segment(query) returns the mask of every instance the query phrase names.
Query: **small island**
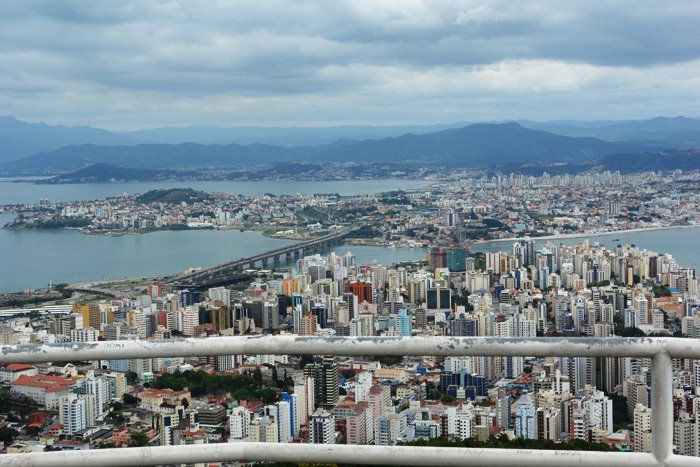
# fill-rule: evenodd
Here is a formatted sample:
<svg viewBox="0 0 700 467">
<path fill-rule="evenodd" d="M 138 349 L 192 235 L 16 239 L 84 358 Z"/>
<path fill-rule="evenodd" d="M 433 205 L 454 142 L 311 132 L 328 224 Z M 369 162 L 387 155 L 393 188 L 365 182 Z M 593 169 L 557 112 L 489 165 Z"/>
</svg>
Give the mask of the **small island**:
<svg viewBox="0 0 700 467">
<path fill-rule="evenodd" d="M 140 204 L 162 203 L 169 204 L 180 204 L 184 203 L 190 205 L 207 202 L 211 202 L 215 199 L 208 193 L 188 188 L 177 188 L 173 189 L 158 189 L 149 191 L 136 197 L 135 201 Z"/>
<path fill-rule="evenodd" d="M 176 231 L 217 229 L 243 231 L 255 231 L 269 237 L 302 240 L 326 234 L 343 224 L 326 205 L 327 200 L 321 198 L 317 195 L 307 197 L 266 195 L 258 196 L 234 195 L 226 193 L 208 193 L 188 188 L 154 189 L 138 195 L 126 195 L 89 201 L 53 203 L 43 202 L 38 205 L 26 205 L 15 208 L 16 218 L 3 227 L 10 230 L 41 230 L 74 229 L 86 234 L 116 236 L 147 233 L 166 230 Z M 339 195 L 329 195 L 335 198 Z"/>
</svg>

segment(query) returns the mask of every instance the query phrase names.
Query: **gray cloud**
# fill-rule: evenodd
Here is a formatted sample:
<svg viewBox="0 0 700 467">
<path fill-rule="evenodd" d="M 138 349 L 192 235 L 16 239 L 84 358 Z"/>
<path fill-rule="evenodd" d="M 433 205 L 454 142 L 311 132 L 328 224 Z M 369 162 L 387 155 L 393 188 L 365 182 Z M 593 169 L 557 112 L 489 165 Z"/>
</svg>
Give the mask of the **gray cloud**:
<svg viewBox="0 0 700 467">
<path fill-rule="evenodd" d="M 501 0 L 486 3 L 473 1 L 342 1 L 330 2 L 242 1 L 238 2 L 114 1 L 8 1 L 0 3 L 0 109 L 22 118 L 69 124 L 92 124 L 115 128 L 134 128 L 176 124 L 278 124 L 386 123 L 515 118 L 641 118 L 661 114 L 696 114 L 700 103 L 700 8 L 696 1 L 577 2 L 568 6 L 557 1 L 516 2 Z"/>
</svg>

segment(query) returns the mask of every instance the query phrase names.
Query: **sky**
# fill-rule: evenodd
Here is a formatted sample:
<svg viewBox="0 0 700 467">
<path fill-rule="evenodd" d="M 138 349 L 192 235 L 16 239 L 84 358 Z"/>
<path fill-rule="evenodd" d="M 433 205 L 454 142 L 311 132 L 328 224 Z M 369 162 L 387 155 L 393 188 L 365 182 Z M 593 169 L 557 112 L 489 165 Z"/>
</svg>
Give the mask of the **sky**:
<svg viewBox="0 0 700 467">
<path fill-rule="evenodd" d="M 0 7 L 0 113 L 24 120 L 122 130 L 188 125 L 327 126 L 341 124 L 412 124 L 489 121 L 513 119 L 556 120 L 640 119 L 663 115 L 700 117 L 700 2 L 696 0 L 659 0 L 563 2 L 559 0 L 425 1 L 410 0 L 256 1 L 62 1 L 2 0 Z"/>
</svg>

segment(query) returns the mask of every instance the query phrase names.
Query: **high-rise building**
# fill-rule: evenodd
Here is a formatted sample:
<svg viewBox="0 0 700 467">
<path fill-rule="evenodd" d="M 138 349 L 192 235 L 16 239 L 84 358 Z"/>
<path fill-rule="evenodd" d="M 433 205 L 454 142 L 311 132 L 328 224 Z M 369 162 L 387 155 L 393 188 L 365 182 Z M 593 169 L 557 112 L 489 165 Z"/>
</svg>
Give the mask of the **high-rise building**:
<svg viewBox="0 0 700 467">
<path fill-rule="evenodd" d="M 652 409 L 648 408 L 641 404 L 637 404 L 634 410 L 634 452 L 651 452 L 652 448 L 652 424 L 651 426 Z"/>
<path fill-rule="evenodd" d="M 367 282 L 351 282 L 346 284 L 345 291 L 347 293 L 351 293 L 357 297 L 359 303 L 367 302 L 368 303 L 373 303 L 373 291 L 372 284 Z"/>
<path fill-rule="evenodd" d="M 429 250 L 428 257 L 428 270 L 433 271 L 437 268 L 443 268 L 447 266 L 447 252 L 445 248 L 439 247 L 434 247 Z"/>
<path fill-rule="evenodd" d="M 92 396 L 79 396 L 75 394 L 71 394 L 63 396 L 59 399 L 59 419 L 63 427 L 62 433 L 68 435 L 72 435 L 77 432 L 94 425 L 94 414 L 92 411 Z"/>
<path fill-rule="evenodd" d="M 317 331 L 317 317 L 310 312 L 305 312 L 299 321 L 299 335 L 315 335 Z"/>
<path fill-rule="evenodd" d="M 559 408 L 549 407 L 541 407 L 536 410 L 537 428 L 537 436 L 539 440 L 544 440 L 559 441 L 561 438 L 561 411 Z"/>
<path fill-rule="evenodd" d="M 109 390 L 109 386 L 106 379 L 101 376 L 96 376 L 93 371 L 88 371 L 86 377 L 78 382 L 82 394 L 92 396 L 91 402 L 92 406 L 91 411 L 94 417 L 100 417 L 104 412 L 104 407 L 111 399 Z"/>
<path fill-rule="evenodd" d="M 451 299 L 452 297 L 452 290 L 448 288 L 441 288 L 438 287 L 434 288 L 429 288 L 426 293 L 427 299 L 427 308 L 432 310 L 441 309 L 451 309 L 452 305 Z"/>
<path fill-rule="evenodd" d="M 282 401 L 289 404 L 290 430 L 292 440 L 299 435 L 301 428 L 301 408 L 300 406 L 303 402 L 300 396 L 296 394 L 290 394 L 286 392 L 282 392 L 281 397 Z"/>
<path fill-rule="evenodd" d="M 101 319 L 100 308 L 97 303 L 92 303 L 84 305 L 73 305 L 72 312 L 81 314 L 83 318 L 83 327 L 91 327 L 95 329 L 100 329 Z"/>
<path fill-rule="evenodd" d="M 515 428 L 515 436 L 528 439 L 537 439 L 537 426 L 535 405 L 527 392 L 523 392 L 523 393 L 516 403 Z"/>
<path fill-rule="evenodd" d="M 351 413 L 346 417 L 347 437 L 347 444 L 363 445 L 374 443 L 374 416 L 373 407 L 366 402 L 358 402 L 355 406 Z"/>
<path fill-rule="evenodd" d="M 311 415 L 309 423 L 309 442 L 316 444 L 335 444 L 335 417 L 332 412 L 319 408 Z"/>
<path fill-rule="evenodd" d="M 408 314 L 406 309 L 400 309 L 394 320 L 395 332 L 402 336 L 412 336 L 412 317 Z"/>
<path fill-rule="evenodd" d="M 304 376 L 308 378 L 313 378 L 315 391 L 315 402 L 316 406 L 331 406 L 337 403 L 339 399 L 339 391 L 340 377 L 337 363 L 333 356 L 323 356 L 322 363 L 317 363 L 307 364 L 304 369 Z"/>
<path fill-rule="evenodd" d="M 228 288 L 224 287 L 217 287 L 215 288 L 209 288 L 207 292 L 208 297 L 212 301 L 220 301 L 223 305 L 230 306 L 231 298 L 231 292 Z"/>
<path fill-rule="evenodd" d="M 307 423 L 310 415 L 314 410 L 315 404 L 315 381 L 313 377 L 305 377 L 300 380 L 295 381 L 294 388 L 294 395 L 297 396 L 297 404 L 295 405 L 295 409 L 299 416 L 297 417 L 299 426 L 305 426 Z"/>
<path fill-rule="evenodd" d="M 465 248 L 453 248 L 448 250 L 446 254 L 446 265 L 450 272 L 462 272 L 466 271 L 466 252 Z"/>
<path fill-rule="evenodd" d="M 427 317 L 427 310 L 423 308 L 417 308 L 414 312 L 415 324 L 416 328 L 422 330 L 427 329 L 428 324 Z"/>
<path fill-rule="evenodd" d="M 98 341 L 99 331 L 91 327 L 88 327 L 80 329 L 70 329 L 70 338 L 72 342 L 93 342 Z"/>
<path fill-rule="evenodd" d="M 289 401 L 281 401 L 273 405 L 265 407 L 265 414 L 273 420 L 277 431 L 275 437 L 277 443 L 288 443 L 293 441 L 294 433 L 294 421 L 292 409 L 292 406 Z M 269 435 L 266 440 L 267 442 L 271 442 Z"/>
<path fill-rule="evenodd" d="M 210 313 L 210 319 L 212 326 L 213 331 L 218 332 L 228 329 L 232 328 L 234 325 L 233 313 L 231 309 L 228 305 L 223 305 L 225 306 L 211 308 Z"/>
<path fill-rule="evenodd" d="M 394 445 L 406 436 L 408 425 L 408 421 L 407 412 L 396 413 L 390 410 L 386 410 L 383 414 L 375 418 L 375 444 L 383 446 Z"/>
</svg>

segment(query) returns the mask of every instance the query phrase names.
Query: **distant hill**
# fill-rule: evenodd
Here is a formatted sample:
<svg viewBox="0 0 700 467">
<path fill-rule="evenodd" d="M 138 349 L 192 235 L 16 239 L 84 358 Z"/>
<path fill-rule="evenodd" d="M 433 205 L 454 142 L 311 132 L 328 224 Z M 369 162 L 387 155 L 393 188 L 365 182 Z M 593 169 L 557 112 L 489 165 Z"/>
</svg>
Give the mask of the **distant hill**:
<svg viewBox="0 0 700 467">
<path fill-rule="evenodd" d="M 243 145 L 203 145 L 187 143 L 175 145 L 152 144 L 129 146 L 99 146 L 93 145 L 67 146 L 52 152 L 42 153 L 0 166 L 5 173 L 38 173 L 72 171 L 94 164 L 105 163 L 131 168 L 184 170 L 202 168 L 227 168 L 248 164 L 284 162 L 426 162 L 467 166 L 488 166 L 504 163 L 542 163 L 564 161 L 594 160 L 609 154 L 658 151 L 666 147 L 659 144 L 624 142 L 609 142 L 586 137 L 573 138 L 525 128 L 516 123 L 478 124 L 421 135 L 408 134 L 393 138 L 317 146 L 284 147 L 259 144 Z"/>
<path fill-rule="evenodd" d="M 469 124 L 464 121 L 444 124 L 422 125 L 349 125 L 322 127 L 274 127 L 242 126 L 224 127 L 202 126 L 169 127 L 120 133 L 125 136 L 143 143 L 174 144 L 189 142 L 201 144 L 248 144 L 257 143 L 288 147 L 301 146 L 317 146 L 329 144 L 337 140 L 346 140 L 357 141 L 395 137 L 407 134 L 423 135 L 449 129 L 465 127 Z M 657 117 L 649 120 L 627 120 L 621 121 L 609 120 L 587 121 L 565 120 L 542 122 L 523 120 L 516 121 L 526 128 L 545 131 L 563 136 L 580 137 L 593 137 L 609 141 L 646 140 L 665 143 L 669 147 L 700 147 L 700 119 L 683 117 Z M 505 123 L 503 122 L 483 122 L 487 123 Z"/>
<path fill-rule="evenodd" d="M 369 140 L 320 152 L 315 156 L 320 159 L 330 161 L 416 161 L 481 166 L 512 162 L 538 162 L 569 161 L 582 159 L 595 159 L 614 152 L 634 151 L 646 148 L 646 144 L 626 143 L 612 143 L 593 138 L 573 138 L 536 130 L 527 129 L 516 123 L 504 123 L 502 124 L 476 124 L 457 129 L 451 129 L 423 135 L 408 134 L 399 137 L 380 140 Z"/>
<path fill-rule="evenodd" d="M 594 122 L 541 122 L 522 121 L 518 122 L 528 128 L 542 130 L 566 136 L 584 136 L 593 137 L 609 141 L 650 141 L 664 144 L 668 147 L 681 148 L 687 148 L 700 147 L 700 119 L 695 118 L 679 117 L 670 118 L 664 117 L 659 117 L 647 120 L 616 122 L 612 121 Z"/>
<path fill-rule="evenodd" d="M 12 173 L 55 173 L 76 170 L 90 165 L 103 163 L 116 165 L 121 167 L 155 169 L 167 168 L 175 170 L 215 167 L 232 167 L 243 164 L 253 164 L 297 159 L 301 159 L 309 152 L 302 148 L 286 148 L 257 144 L 244 146 L 240 145 L 205 145 L 184 143 L 176 145 L 151 144 L 128 146 L 105 146 L 89 145 L 67 146 L 51 152 L 41 153 L 0 166 L 0 171 Z"/>
<path fill-rule="evenodd" d="M 609 170 L 618 170 L 623 173 L 637 172 L 639 171 L 700 170 L 700 150 L 696 149 L 694 150 L 666 151 L 658 153 L 628 154 L 614 154 L 604 157 L 601 161 L 603 167 Z"/>
<path fill-rule="evenodd" d="M 361 141 L 366 139 L 392 137 L 408 133 L 423 134 L 450 128 L 464 127 L 467 123 L 457 123 L 426 125 L 347 125 L 323 127 L 270 127 L 248 126 L 221 127 L 203 126 L 170 127 L 133 131 L 121 134 L 144 143 L 169 144 L 178 144 L 187 142 L 201 144 L 237 144 L 246 145 L 256 143 L 278 146 L 290 147 L 301 146 L 319 146 L 333 143 L 339 140 Z"/>
<path fill-rule="evenodd" d="M 9 161 L 29 156 L 40 152 L 51 151 L 67 145 L 85 144 L 89 143 L 103 145 L 134 144 L 136 141 L 126 136 L 113 133 L 105 130 L 84 126 L 77 127 L 55 126 L 42 123 L 29 123 L 20 121 L 12 117 L 0 117 L 0 164 Z"/>
<path fill-rule="evenodd" d="M 63 174 L 52 178 L 39 180 L 34 183 L 41 184 L 58 184 L 81 183 L 99 183 L 133 181 L 148 181 L 168 179 L 196 174 L 191 173 L 145 169 L 117 167 L 113 165 L 102 163 L 98 163 L 67 174 Z"/>
<path fill-rule="evenodd" d="M 184 202 L 188 204 L 192 204 L 204 201 L 210 201 L 213 199 L 211 195 L 205 192 L 195 190 L 187 188 L 175 188 L 173 189 L 161 189 L 149 191 L 137 197 L 136 201 L 143 204 L 154 203 L 181 204 L 180 203 Z"/>
</svg>

